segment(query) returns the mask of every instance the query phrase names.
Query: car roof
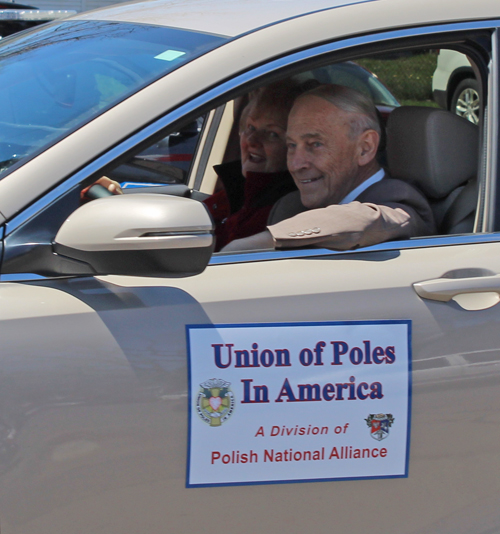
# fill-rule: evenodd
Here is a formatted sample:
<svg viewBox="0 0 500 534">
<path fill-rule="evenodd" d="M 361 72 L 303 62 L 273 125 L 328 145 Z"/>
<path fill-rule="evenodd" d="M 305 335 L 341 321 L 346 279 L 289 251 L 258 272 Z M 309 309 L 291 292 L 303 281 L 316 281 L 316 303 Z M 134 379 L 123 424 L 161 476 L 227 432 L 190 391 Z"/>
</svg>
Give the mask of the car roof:
<svg viewBox="0 0 500 534">
<path fill-rule="evenodd" d="M 289 0 L 146 0 L 141 2 L 128 2 L 82 14 L 77 18 L 91 19 L 96 17 L 101 19 L 164 25 L 234 37 L 276 23 L 309 13 L 345 5 L 368 2 L 381 1 L 379 0 L 308 0 L 307 4 L 303 1 Z"/>
<path fill-rule="evenodd" d="M 400 14 L 408 13 L 408 25 L 412 20 L 412 13 L 418 13 L 419 22 L 442 20 L 444 22 L 476 19 L 484 16 L 489 18 L 500 16 L 499 0 L 477 0 L 472 5 L 466 0 L 442 0 L 438 2 L 431 0 L 309 0 L 306 4 L 303 0 L 147 0 L 140 2 L 128 2 L 80 14 L 75 18 L 87 20 L 104 20 L 162 25 L 234 37 L 320 11 L 336 9 L 343 12 L 359 4 L 375 4 L 385 22 L 386 27 L 390 26 L 393 18 L 396 24 L 400 24 Z M 369 21 L 358 20 L 360 27 L 371 26 Z"/>
</svg>

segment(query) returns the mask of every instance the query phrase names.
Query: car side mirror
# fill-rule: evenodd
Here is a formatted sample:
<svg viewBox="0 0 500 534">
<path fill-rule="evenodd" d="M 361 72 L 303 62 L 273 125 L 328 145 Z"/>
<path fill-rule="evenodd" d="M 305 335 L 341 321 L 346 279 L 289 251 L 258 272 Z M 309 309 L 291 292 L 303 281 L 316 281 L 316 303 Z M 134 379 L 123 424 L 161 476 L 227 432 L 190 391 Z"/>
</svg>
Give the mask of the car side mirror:
<svg viewBox="0 0 500 534">
<path fill-rule="evenodd" d="M 93 201 L 81 206 L 63 223 L 54 240 L 53 251 L 58 257 L 61 274 L 106 275 L 110 274 L 123 275 L 165 277 L 183 277 L 201 273 L 208 264 L 214 247 L 213 226 L 211 218 L 204 204 L 191 199 L 165 195 L 138 194 L 134 195 L 118 195 Z"/>
</svg>

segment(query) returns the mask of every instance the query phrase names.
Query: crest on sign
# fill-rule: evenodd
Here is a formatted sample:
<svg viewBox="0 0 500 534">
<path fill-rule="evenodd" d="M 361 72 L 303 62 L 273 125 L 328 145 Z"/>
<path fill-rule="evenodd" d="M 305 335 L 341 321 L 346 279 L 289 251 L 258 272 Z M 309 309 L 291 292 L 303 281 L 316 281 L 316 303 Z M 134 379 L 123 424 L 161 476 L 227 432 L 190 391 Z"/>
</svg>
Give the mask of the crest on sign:
<svg viewBox="0 0 500 534">
<path fill-rule="evenodd" d="M 201 419 L 206 423 L 213 427 L 217 427 L 223 424 L 232 414 L 234 410 L 235 400 L 234 395 L 230 388 L 230 383 L 221 379 L 213 378 L 200 384 L 200 390 L 196 398 L 196 409 Z"/>
<path fill-rule="evenodd" d="M 388 437 L 389 433 L 389 429 L 392 425 L 394 421 L 394 418 L 392 414 L 385 414 L 382 413 L 378 414 L 370 414 L 365 420 L 367 424 L 370 429 L 370 434 L 373 439 L 380 441 Z"/>
</svg>

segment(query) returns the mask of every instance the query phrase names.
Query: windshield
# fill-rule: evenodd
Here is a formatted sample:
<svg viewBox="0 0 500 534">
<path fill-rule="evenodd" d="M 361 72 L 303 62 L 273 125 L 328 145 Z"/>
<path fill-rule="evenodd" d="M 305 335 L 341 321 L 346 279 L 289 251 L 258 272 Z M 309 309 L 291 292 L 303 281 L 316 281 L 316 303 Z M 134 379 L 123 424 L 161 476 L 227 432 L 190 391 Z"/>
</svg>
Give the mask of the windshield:
<svg viewBox="0 0 500 534">
<path fill-rule="evenodd" d="M 16 164 L 20 164 L 67 134 L 166 73 L 224 42 L 223 37 L 169 28 L 99 21 L 68 21 L 44 26 L 32 32 L 17 35 L 0 41 L 0 179 Z"/>
</svg>

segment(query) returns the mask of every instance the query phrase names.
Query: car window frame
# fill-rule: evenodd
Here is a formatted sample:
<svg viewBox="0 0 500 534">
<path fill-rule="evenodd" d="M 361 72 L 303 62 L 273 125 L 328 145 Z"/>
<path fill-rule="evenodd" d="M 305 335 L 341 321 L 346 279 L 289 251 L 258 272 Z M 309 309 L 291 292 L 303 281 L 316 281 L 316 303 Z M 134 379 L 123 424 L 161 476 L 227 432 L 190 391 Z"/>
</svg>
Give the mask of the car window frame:
<svg viewBox="0 0 500 534">
<path fill-rule="evenodd" d="M 478 210 L 479 216 L 476 220 L 475 232 L 500 232 L 500 189 L 497 184 L 500 177 L 500 141 L 499 137 L 500 131 L 499 125 L 500 115 L 500 97 L 498 93 L 500 89 L 500 41 L 498 33 L 500 29 L 500 23 L 492 36 L 492 48 L 487 90 L 489 96 L 488 105 L 485 115 L 485 148 L 482 179 L 479 183 L 479 195 Z"/>
<path fill-rule="evenodd" d="M 94 176 L 105 173 L 105 169 L 126 159 L 150 143 L 152 139 L 158 139 L 173 131 L 184 123 L 220 106 L 239 95 L 263 83 L 287 75 L 287 71 L 295 70 L 305 63 L 312 64 L 328 61 L 341 61 L 367 55 L 366 49 L 372 52 L 377 48 L 384 50 L 399 48 L 406 42 L 407 46 L 422 47 L 430 43 L 455 43 L 458 35 L 464 39 L 466 35 L 484 31 L 491 33 L 492 46 L 500 20 L 492 20 L 467 22 L 399 29 L 334 41 L 288 54 L 234 76 L 166 114 L 101 155 L 36 201 L 6 223 L 5 236 L 9 235 L 28 220 L 40 213 L 72 188 Z M 491 241 L 499 240 L 500 236 L 496 235 L 486 238 L 478 234 L 467 234 L 463 236 L 430 236 L 423 238 L 384 243 L 361 249 L 365 251 L 388 250 Z M 484 199 L 485 193 L 490 203 L 492 197 L 489 193 L 495 181 L 492 176 L 498 176 L 498 148 L 492 141 L 492 123 L 496 124 L 497 120 L 489 120 L 484 123 L 487 130 L 487 138 L 484 172 L 480 210 L 485 210 L 482 227 L 479 231 L 485 232 L 491 225 L 491 211 L 486 213 Z M 331 250 L 313 249 L 303 249 L 298 251 L 278 251 L 242 253 L 213 256 L 212 264 L 287 258 L 334 254 Z M 494 66 L 495 78 L 491 76 L 488 81 L 488 96 L 495 95 L 498 49 L 498 44 L 491 49 L 492 59 L 490 63 Z M 498 99 L 492 98 L 487 107 L 488 117 L 495 119 L 498 108 Z"/>
</svg>

